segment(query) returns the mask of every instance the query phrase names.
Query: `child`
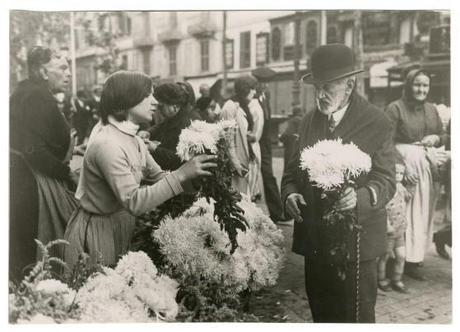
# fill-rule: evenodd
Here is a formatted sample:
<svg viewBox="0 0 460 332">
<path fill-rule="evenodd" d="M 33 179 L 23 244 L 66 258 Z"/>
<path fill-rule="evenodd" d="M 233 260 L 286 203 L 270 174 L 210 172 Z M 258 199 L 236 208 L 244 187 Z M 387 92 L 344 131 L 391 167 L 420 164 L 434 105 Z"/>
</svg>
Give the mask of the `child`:
<svg viewBox="0 0 460 332">
<path fill-rule="evenodd" d="M 397 291 L 403 293 L 408 293 L 408 289 L 401 280 L 404 269 L 405 257 L 405 238 L 404 240 L 406 225 L 406 202 L 410 199 L 411 194 L 401 183 L 403 179 L 405 171 L 405 165 L 396 162 L 396 180 L 397 184 L 395 194 L 391 201 L 386 205 L 387 215 L 387 233 L 388 243 L 387 252 L 378 259 L 378 287 L 384 291 L 388 291 L 392 288 Z M 391 282 L 386 276 L 386 268 L 387 262 L 390 257 L 394 258 L 393 272 L 391 278 Z"/>
</svg>

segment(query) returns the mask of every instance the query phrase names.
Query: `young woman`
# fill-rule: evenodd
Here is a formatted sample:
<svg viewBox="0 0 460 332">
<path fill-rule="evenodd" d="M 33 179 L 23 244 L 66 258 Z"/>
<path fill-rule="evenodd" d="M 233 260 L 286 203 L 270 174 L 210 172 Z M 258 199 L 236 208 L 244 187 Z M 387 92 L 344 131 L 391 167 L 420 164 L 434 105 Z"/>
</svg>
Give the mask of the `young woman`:
<svg viewBox="0 0 460 332">
<path fill-rule="evenodd" d="M 143 140 L 136 135 L 140 124 L 151 122 L 153 114 L 152 109 L 156 102 L 154 98 L 151 79 L 142 73 L 121 71 L 110 76 L 104 84 L 100 105 L 101 125 L 92 132 L 85 155 L 78 192 L 81 193 L 80 206 L 70 219 L 64 236 L 70 243 L 65 252 L 65 261 L 71 266 L 75 264 L 80 253 L 85 252 L 90 255 L 90 263 L 100 261 L 106 265 L 116 264 L 118 257 L 129 251 L 129 246 L 135 223 L 135 217 L 149 211 L 170 198 L 184 191 L 190 184 L 190 180 L 197 177 L 212 175 L 207 169 L 217 166 L 212 161 L 216 156 L 198 156 L 171 173 L 165 173 L 150 155 Z M 140 187 L 140 181 L 145 178 L 154 184 Z"/>
<path fill-rule="evenodd" d="M 255 89 L 257 82 L 252 76 L 243 76 L 236 79 L 234 85 L 235 95 L 223 105 L 221 117 L 227 120 L 235 120 L 237 124 L 237 129 L 235 132 L 234 147 L 231 151 L 233 156 L 232 159 L 237 173 L 233 179 L 233 187 L 242 193 L 252 197 L 251 189 L 254 188 L 254 177 L 257 173 L 254 168 L 257 167 L 256 162 L 256 155 L 252 143 L 256 143 L 256 137 L 254 134 L 254 119 L 249 106 L 256 92 Z M 260 147 L 258 151 L 260 153 Z"/>
<path fill-rule="evenodd" d="M 406 260 L 405 273 L 414 279 L 423 280 L 426 279 L 419 268 L 423 261 L 427 245 L 431 239 L 434 204 L 436 194 L 432 171 L 432 164 L 427 160 L 432 159 L 433 151 L 426 148 L 441 146 L 441 136 L 443 132 L 441 120 L 434 105 L 426 101 L 430 88 L 430 77 L 428 73 L 420 68 L 408 72 L 403 93 L 403 97 L 387 106 L 386 112 L 393 124 L 394 140 L 397 149 L 402 156 L 406 167 L 405 181 L 414 193 L 413 197 L 408 201 L 406 239 Z"/>
</svg>

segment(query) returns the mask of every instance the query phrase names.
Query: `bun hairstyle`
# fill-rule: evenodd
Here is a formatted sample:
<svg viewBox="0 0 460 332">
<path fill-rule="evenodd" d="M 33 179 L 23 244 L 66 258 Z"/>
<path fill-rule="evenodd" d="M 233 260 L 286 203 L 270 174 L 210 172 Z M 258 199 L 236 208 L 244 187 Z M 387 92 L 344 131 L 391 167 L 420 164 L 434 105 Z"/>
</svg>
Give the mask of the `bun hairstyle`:
<svg viewBox="0 0 460 332">
<path fill-rule="evenodd" d="M 108 77 L 103 86 L 100 103 L 100 112 L 102 123 L 107 125 L 108 121 L 108 116 L 111 115 L 118 121 L 124 121 L 127 117 L 127 111 L 140 103 L 151 94 L 153 82 L 150 77 L 141 72 L 125 71 L 118 71 Z"/>
<path fill-rule="evenodd" d="M 189 95 L 185 87 L 178 83 L 164 83 L 155 87 L 153 95 L 159 103 L 170 105 L 177 105 L 181 106 L 186 104 L 189 99 Z"/>
</svg>

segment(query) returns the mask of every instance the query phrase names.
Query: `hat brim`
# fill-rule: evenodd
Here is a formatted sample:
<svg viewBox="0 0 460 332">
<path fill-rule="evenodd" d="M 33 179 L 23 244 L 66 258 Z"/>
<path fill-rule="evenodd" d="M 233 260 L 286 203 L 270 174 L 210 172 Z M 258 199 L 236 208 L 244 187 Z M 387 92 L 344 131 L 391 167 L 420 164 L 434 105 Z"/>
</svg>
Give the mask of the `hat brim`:
<svg viewBox="0 0 460 332">
<path fill-rule="evenodd" d="M 306 84 L 325 83 L 344 78 L 357 74 L 364 72 L 364 70 L 362 69 L 358 69 L 353 71 L 345 73 L 340 75 L 325 79 L 316 79 L 313 77 L 311 72 L 306 74 L 301 77 L 300 81 Z"/>
</svg>

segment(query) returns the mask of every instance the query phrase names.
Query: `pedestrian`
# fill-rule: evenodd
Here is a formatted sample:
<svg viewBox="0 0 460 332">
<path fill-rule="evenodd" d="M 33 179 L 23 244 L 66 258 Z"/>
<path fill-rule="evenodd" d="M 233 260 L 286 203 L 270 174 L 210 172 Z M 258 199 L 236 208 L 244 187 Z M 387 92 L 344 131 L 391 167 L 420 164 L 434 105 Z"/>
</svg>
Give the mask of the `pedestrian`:
<svg viewBox="0 0 460 332">
<path fill-rule="evenodd" d="M 154 96 L 158 103 L 158 109 L 162 116 L 163 120 L 159 123 L 148 129 L 149 134 L 149 138 L 152 143 L 149 143 L 149 150 L 152 156 L 162 169 L 167 170 L 177 170 L 182 164 L 182 162 L 176 153 L 176 148 L 179 141 L 179 136 L 182 130 L 191 124 L 190 116 L 191 108 L 194 101 L 194 95 L 192 96 L 185 84 L 173 83 L 165 83 L 157 86 L 154 90 Z"/>
<path fill-rule="evenodd" d="M 225 120 L 234 120 L 237 125 L 234 135 L 233 145 L 230 150 L 231 157 L 236 173 L 232 180 L 232 184 L 235 189 L 251 198 L 250 184 L 254 182 L 248 178 L 250 174 L 255 175 L 251 170 L 255 166 L 250 164 L 255 162 L 255 154 L 252 146 L 248 141 L 248 134 L 251 134 L 254 128 L 254 120 L 249 108 L 249 104 L 252 100 L 256 92 L 255 88 L 257 81 L 250 75 L 238 77 L 234 83 L 234 94 L 230 99 L 225 102 L 222 109 L 221 118 Z"/>
<path fill-rule="evenodd" d="M 261 169 L 264 191 L 264 195 L 267 207 L 269 211 L 270 218 L 276 223 L 286 222 L 287 220 L 283 212 L 283 205 L 281 202 L 280 191 L 276 179 L 273 174 L 272 157 L 272 141 L 271 116 L 270 95 L 267 84 L 269 80 L 276 76 L 276 72 L 266 67 L 261 67 L 252 71 L 253 76 L 258 80 L 257 91 L 256 97 L 260 104 L 264 113 L 264 125 L 262 135 L 259 142 L 261 151 Z"/>
<path fill-rule="evenodd" d="M 377 290 L 377 258 L 386 251 L 386 214 L 385 207 L 395 192 L 395 176 L 394 172 L 395 152 L 391 137 L 391 124 L 382 112 L 359 95 L 356 89 L 356 76 L 363 69 L 355 69 L 353 51 L 347 46 L 340 44 L 327 44 L 315 49 L 311 57 L 311 72 L 303 76 L 304 83 L 313 84 L 315 89 L 316 108 L 304 116 L 299 128 L 299 138 L 297 142 L 295 152 L 290 159 L 282 180 L 282 196 L 286 205 L 286 212 L 295 219 L 293 239 L 293 251 L 305 257 L 305 281 L 307 295 L 314 322 L 354 322 L 371 323 L 375 322 L 375 309 Z M 344 279 L 339 276 L 333 262 L 333 257 L 329 251 L 327 228 L 323 227 L 323 206 L 320 189 L 313 186 L 300 168 L 300 152 L 306 147 L 310 147 L 321 140 L 342 138 L 344 143 L 353 143 L 372 158 L 372 166 L 369 173 L 358 178 L 354 187 L 349 186 L 341 193 L 336 204 L 336 210 L 343 212 L 355 210 L 357 221 L 361 226 L 359 246 L 357 250 L 357 229 L 353 230 L 353 236 L 350 240 L 350 261 L 346 268 Z"/>
<path fill-rule="evenodd" d="M 248 107 L 252 117 L 253 121 L 253 130 L 247 133 L 248 143 L 252 149 L 254 153 L 254 162 L 250 163 L 249 176 L 249 190 L 251 194 L 251 198 L 253 202 L 257 202 L 262 198 L 263 186 L 263 182 L 261 171 L 261 162 L 262 164 L 261 155 L 260 140 L 262 135 L 264 123 L 264 116 L 263 111 L 260 104 L 257 99 L 253 98 L 249 103 Z"/>
<path fill-rule="evenodd" d="M 84 143 L 85 139 L 89 136 L 92 123 L 92 114 L 90 106 L 86 103 L 85 98 L 85 94 L 83 90 L 79 90 L 74 100 L 75 108 L 76 109 L 75 114 L 73 118 L 73 124 L 77 132 L 77 145 L 80 145 Z"/>
<path fill-rule="evenodd" d="M 73 152 L 75 136 L 65 118 L 58 108 L 54 94 L 66 90 L 71 80 L 70 69 L 64 56 L 48 48 L 36 46 L 29 51 L 27 58 L 29 73 L 29 78 L 21 82 L 10 98 L 10 214 L 9 241 L 9 266 L 10 280 L 22 280 L 26 268 L 33 266 L 38 256 L 35 238 L 45 243 L 63 237 L 67 221 L 77 204 L 71 191 L 78 181 L 68 165 Z M 58 251 L 52 251 L 51 255 L 58 255 Z"/>
<path fill-rule="evenodd" d="M 406 255 L 405 274 L 417 280 L 427 280 L 421 269 L 427 247 L 431 240 L 433 231 L 433 215 L 437 194 L 433 177 L 433 171 L 437 171 L 437 161 L 433 160 L 441 156 L 437 156 L 433 148 L 440 146 L 443 133 L 442 123 L 435 106 L 427 101 L 431 80 L 429 74 L 424 69 L 414 69 L 408 73 L 405 83 L 402 97 L 388 105 L 385 111 L 392 123 L 393 131 L 393 139 L 397 149 L 402 156 L 406 167 L 406 173 L 405 178 L 406 184 L 414 186 L 414 195 L 408 203 L 406 238 Z M 428 156 L 433 161 L 430 163 Z"/>
<path fill-rule="evenodd" d="M 386 206 L 387 214 L 387 252 L 380 257 L 378 263 L 378 286 L 381 290 L 386 291 L 393 289 L 402 293 L 408 293 L 408 289 L 402 281 L 402 277 L 404 269 L 405 259 L 405 240 L 406 218 L 406 202 L 411 199 L 412 193 L 405 188 L 402 183 L 405 171 L 405 167 L 402 161 L 395 164 L 396 177 L 396 192 L 392 199 Z M 387 269 L 387 264 L 390 257 L 393 258 L 392 270 L 388 273 Z M 390 280 L 386 276 L 391 273 Z"/>
<path fill-rule="evenodd" d="M 286 168 L 287 164 L 291 157 L 294 151 L 296 141 L 298 140 L 299 136 L 298 132 L 299 126 L 303 116 L 301 106 L 297 105 L 292 108 L 292 114 L 290 118 L 287 122 L 287 126 L 284 132 L 280 136 L 280 140 L 283 144 L 284 150 L 284 168 Z"/>
<path fill-rule="evenodd" d="M 103 88 L 100 107 L 101 125 L 97 131 L 93 131 L 84 157 L 79 190 L 82 194 L 79 207 L 70 218 L 64 237 L 71 244 L 65 248 L 65 261 L 72 268 L 83 251 L 90 256 L 90 264 L 100 263 L 111 266 L 115 265 L 119 257 L 128 251 L 137 216 L 150 211 L 163 202 L 181 193 L 187 188 L 192 189 L 191 180 L 199 176 L 212 175 L 207 169 L 215 167 L 215 156 L 197 156 L 174 171 L 169 173 L 164 172 L 150 155 L 144 142 L 137 134 L 140 124 L 152 121 L 154 103 L 156 102 L 152 94 L 152 81 L 147 75 L 137 72 L 119 71 L 108 77 Z M 145 178 L 154 184 L 141 186 L 141 182 Z"/>
</svg>

